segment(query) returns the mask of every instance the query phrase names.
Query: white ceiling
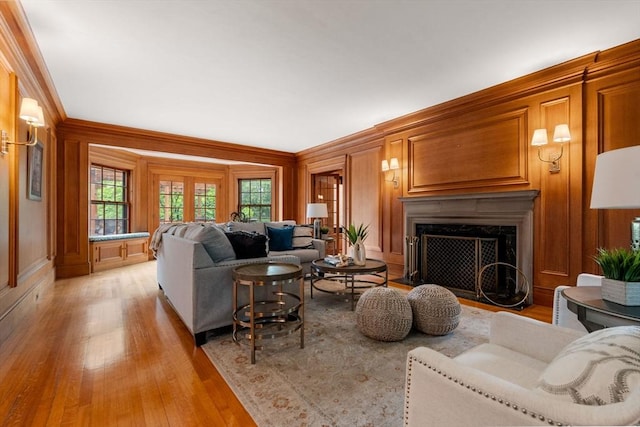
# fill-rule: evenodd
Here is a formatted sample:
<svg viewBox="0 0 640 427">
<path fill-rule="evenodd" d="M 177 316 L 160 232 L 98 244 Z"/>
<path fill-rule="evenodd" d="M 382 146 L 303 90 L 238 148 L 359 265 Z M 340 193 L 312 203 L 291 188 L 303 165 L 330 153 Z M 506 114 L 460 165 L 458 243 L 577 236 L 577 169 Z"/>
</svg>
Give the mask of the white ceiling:
<svg viewBox="0 0 640 427">
<path fill-rule="evenodd" d="M 378 123 L 468 94 L 586 54 L 640 38 L 640 0 L 194 0 L 20 0 L 68 117 L 293 152 L 297 152 L 366 129 Z"/>
</svg>

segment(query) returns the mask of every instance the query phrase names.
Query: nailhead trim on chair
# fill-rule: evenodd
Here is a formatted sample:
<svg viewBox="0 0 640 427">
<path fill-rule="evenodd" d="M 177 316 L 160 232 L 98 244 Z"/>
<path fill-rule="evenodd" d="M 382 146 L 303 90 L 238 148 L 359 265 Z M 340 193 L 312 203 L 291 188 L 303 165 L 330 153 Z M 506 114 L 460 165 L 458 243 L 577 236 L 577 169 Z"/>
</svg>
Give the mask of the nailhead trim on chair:
<svg viewBox="0 0 640 427">
<path fill-rule="evenodd" d="M 411 355 L 409 359 L 408 367 L 407 386 L 407 390 L 405 396 L 405 426 L 408 422 L 408 406 L 411 372 L 412 370 L 413 360 L 429 369 L 461 386 L 466 388 L 498 403 L 512 408 L 517 411 L 519 409 L 517 405 L 509 402 L 481 390 L 472 385 L 466 384 L 461 380 L 457 379 L 437 368 L 427 364 Z M 525 408 L 521 408 L 520 411 L 524 414 L 529 414 L 532 418 L 536 418 L 543 422 L 547 422 L 549 425 L 560 426 L 564 426 L 565 424 L 548 419 L 543 415 L 530 412 Z"/>
</svg>

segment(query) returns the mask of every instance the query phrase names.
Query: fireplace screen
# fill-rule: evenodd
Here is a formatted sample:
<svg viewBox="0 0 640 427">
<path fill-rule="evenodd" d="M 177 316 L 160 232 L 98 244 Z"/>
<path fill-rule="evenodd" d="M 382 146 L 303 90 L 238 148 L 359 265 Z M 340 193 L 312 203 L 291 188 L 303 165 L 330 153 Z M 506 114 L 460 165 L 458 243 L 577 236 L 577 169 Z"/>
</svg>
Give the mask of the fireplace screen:
<svg viewBox="0 0 640 427">
<path fill-rule="evenodd" d="M 422 254 L 421 283 L 432 283 L 447 287 L 459 296 L 480 300 L 484 299 L 492 304 L 507 307 L 521 306 L 528 296 L 528 283 L 522 272 L 512 265 L 499 260 L 499 239 L 491 237 L 476 237 L 423 234 L 421 238 Z"/>
<path fill-rule="evenodd" d="M 498 261 L 498 238 L 489 238 L 435 235 L 422 234 L 422 283 L 432 283 L 474 294 L 477 300 L 480 295 L 477 285 L 477 279 L 480 269 L 487 265 Z M 487 273 L 483 290 L 493 293 L 496 289 L 497 281 Z"/>
</svg>

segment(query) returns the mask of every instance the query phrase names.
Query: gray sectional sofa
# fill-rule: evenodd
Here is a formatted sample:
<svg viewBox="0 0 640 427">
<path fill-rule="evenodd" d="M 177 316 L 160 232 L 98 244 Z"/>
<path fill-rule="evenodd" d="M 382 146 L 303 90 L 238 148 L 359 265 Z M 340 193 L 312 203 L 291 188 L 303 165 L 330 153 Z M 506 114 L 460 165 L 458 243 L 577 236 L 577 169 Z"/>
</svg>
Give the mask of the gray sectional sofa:
<svg viewBox="0 0 640 427">
<path fill-rule="evenodd" d="M 155 231 L 151 244 L 157 259 L 157 281 L 168 300 L 193 336 L 197 345 L 202 345 L 206 340 L 207 332 L 232 325 L 232 289 L 233 285 L 232 272 L 235 267 L 249 263 L 278 262 L 292 263 L 303 266 L 303 272 L 308 273 L 311 260 L 325 257 L 325 241 L 311 238 L 308 227 L 296 226 L 294 221 L 285 222 L 206 224 L 198 223 L 164 226 Z M 235 252 L 244 253 L 237 245 L 235 251 L 232 242 L 234 236 L 241 238 L 240 243 L 253 235 L 258 242 L 266 241 L 265 256 L 242 259 L 238 259 Z M 277 247 L 278 251 L 270 250 L 269 245 L 273 246 L 277 241 L 281 243 L 282 239 L 276 235 L 279 233 L 292 235 L 290 248 Z M 271 234 L 273 239 L 264 239 Z M 252 251 L 259 246 L 254 244 Z"/>
</svg>

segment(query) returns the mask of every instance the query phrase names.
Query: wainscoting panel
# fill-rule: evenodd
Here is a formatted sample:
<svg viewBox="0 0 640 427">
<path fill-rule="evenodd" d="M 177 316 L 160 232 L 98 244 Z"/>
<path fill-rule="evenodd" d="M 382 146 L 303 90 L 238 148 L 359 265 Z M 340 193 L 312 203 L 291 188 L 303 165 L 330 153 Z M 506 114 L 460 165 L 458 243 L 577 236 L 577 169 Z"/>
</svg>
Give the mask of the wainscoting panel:
<svg viewBox="0 0 640 427">
<path fill-rule="evenodd" d="M 491 117 L 486 117 L 469 122 L 457 122 L 459 126 L 443 130 L 442 127 L 429 129 L 423 133 L 408 137 L 409 167 L 409 193 L 481 187 L 489 185 L 527 183 L 526 153 L 527 149 L 527 109 L 520 109 Z"/>
<path fill-rule="evenodd" d="M 351 183 L 350 204 L 351 208 L 348 223 L 369 225 L 369 233 L 365 243 L 367 250 L 382 252 L 381 223 L 380 184 L 381 180 L 379 167 L 382 156 L 381 146 L 364 151 L 353 153 L 350 157 L 350 167 Z"/>
</svg>

